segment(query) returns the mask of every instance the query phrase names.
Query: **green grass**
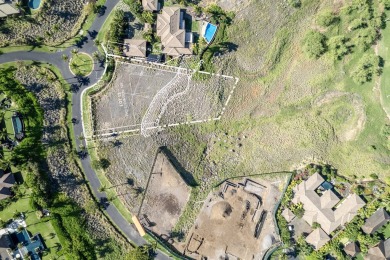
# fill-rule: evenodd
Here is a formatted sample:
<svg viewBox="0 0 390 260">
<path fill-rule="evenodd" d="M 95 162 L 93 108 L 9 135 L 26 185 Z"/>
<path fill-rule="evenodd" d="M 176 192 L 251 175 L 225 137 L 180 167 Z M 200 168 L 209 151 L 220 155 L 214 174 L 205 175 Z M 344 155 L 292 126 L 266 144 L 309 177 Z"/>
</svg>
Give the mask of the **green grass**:
<svg viewBox="0 0 390 260">
<path fill-rule="evenodd" d="M 22 212 L 25 214 L 25 218 L 27 226 L 27 230 L 33 235 L 37 233 L 41 234 L 48 249 L 48 254 L 43 255 L 43 259 L 52 259 L 59 256 L 56 253 L 56 248 L 60 242 L 51 223 L 50 218 L 45 218 L 39 219 L 37 215 L 37 211 L 33 210 L 29 203 L 29 199 L 30 191 L 28 191 L 25 197 L 21 198 L 15 202 L 11 203 L 4 211 L 0 211 L 1 219 L 5 221 L 12 219 L 16 212 Z"/>
<path fill-rule="evenodd" d="M 199 26 L 200 22 L 195 20 L 192 20 L 191 25 L 191 31 L 193 32 L 200 33 L 199 28 Z"/>
<path fill-rule="evenodd" d="M 73 55 L 69 62 L 71 71 L 74 75 L 85 76 L 89 75 L 92 71 L 94 62 L 92 58 L 88 55 L 83 53 L 76 53 L 78 54 L 73 54 Z"/>
<path fill-rule="evenodd" d="M 390 238 L 390 223 L 388 223 L 384 231 L 383 232 L 383 233 L 385 239 Z"/>
<path fill-rule="evenodd" d="M 382 30 L 382 37 L 380 42 L 379 43 L 379 55 L 386 61 L 384 65 L 383 72 L 381 78 L 380 87 L 381 85 L 381 98 L 383 106 L 388 115 L 390 115 L 390 61 L 390 50 L 389 46 L 390 38 L 390 27 L 388 21 L 387 24 L 386 28 Z M 386 12 L 389 16 L 390 12 Z"/>
</svg>

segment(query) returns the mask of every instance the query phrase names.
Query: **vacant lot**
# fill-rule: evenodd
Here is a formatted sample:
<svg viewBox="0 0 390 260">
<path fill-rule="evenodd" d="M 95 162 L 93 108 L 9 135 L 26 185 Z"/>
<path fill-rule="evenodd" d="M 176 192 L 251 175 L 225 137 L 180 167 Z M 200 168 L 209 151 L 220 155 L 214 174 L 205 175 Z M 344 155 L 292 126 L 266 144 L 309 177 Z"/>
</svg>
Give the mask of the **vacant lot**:
<svg viewBox="0 0 390 260">
<path fill-rule="evenodd" d="M 145 224 L 147 228 L 160 235 L 165 235 L 169 236 L 178 220 L 189 198 L 190 192 L 190 188 L 167 156 L 163 152 L 159 152 L 154 163 L 154 164 L 145 193 L 145 196 L 139 213 L 139 217 Z"/>
<path fill-rule="evenodd" d="M 162 127 L 166 125 L 194 121 L 212 119 L 220 116 L 231 92 L 236 83 L 236 79 L 217 75 L 201 74 L 192 75 L 185 70 L 159 65 L 142 65 L 118 62 L 117 67 L 113 81 L 104 89 L 92 97 L 92 110 L 94 117 L 95 134 L 102 134 L 111 132 L 134 131 L 146 128 Z"/>
</svg>

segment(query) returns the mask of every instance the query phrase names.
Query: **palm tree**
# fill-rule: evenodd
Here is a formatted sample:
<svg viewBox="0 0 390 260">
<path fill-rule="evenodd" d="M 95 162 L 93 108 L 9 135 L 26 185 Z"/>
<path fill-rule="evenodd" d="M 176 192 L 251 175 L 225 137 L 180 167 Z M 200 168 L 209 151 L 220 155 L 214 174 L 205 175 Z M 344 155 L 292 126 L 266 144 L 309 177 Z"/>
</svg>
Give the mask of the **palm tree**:
<svg viewBox="0 0 390 260">
<path fill-rule="evenodd" d="M 77 49 L 72 49 L 71 53 L 72 51 L 72 54 L 76 54 L 80 51 Z"/>
<path fill-rule="evenodd" d="M 2 128 L 0 131 L 0 140 L 3 140 L 7 138 L 8 134 L 6 128 Z"/>
<path fill-rule="evenodd" d="M 3 157 L 4 158 L 0 158 L 0 169 L 3 169 L 4 170 L 10 167 L 11 163 L 10 160 Z"/>
<path fill-rule="evenodd" d="M 98 191 L 101 192 L 105 192 L 107 189 L 107 187 L 104 183 L 103 185 L 99 187 Z"/>
<path fill-rule="evenodd" d="M 62 60 L 65 61 L 67 61 L 69 59 L 68 55 L 64 54 L 62 56 Z"/>
</svg>

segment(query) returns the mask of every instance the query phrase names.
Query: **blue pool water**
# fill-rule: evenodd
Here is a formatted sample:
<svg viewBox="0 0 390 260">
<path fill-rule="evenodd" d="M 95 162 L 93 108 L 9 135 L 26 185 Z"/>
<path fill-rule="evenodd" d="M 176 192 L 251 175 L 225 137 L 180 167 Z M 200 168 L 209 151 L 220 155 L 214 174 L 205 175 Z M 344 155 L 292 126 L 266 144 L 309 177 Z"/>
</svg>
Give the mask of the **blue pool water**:
<svg viewBox="0 0 390 260">
<path fill-rule="evenodd" d="M 333 188 L 333 185 L 330 183 L 326 181 L 321 184 L 321 185 L 325 190 L 329 190 Z"/>
<path fill-rule="evenodd" d="M 42 0 L 30 0 L 29 3 L 29 7 L 32 9 L 38 9 L 40 5 L 41 1 Z"/>
<path fill-rule="evenodd" d="M 23 128 L 21 120 L 18 116 L 13 116 L 12 119 L 12 121 L 14 129 L 15 135 L 21 133 L 23 130 Z"/>
<path fill-rule="evenodd" d="M 209 44 L 213 38 L 216 32 L 217 28 L 218 27 L 210 23 L 208 23 L 205 29 L 204 35 L 203 36 Z"/>
</svg>

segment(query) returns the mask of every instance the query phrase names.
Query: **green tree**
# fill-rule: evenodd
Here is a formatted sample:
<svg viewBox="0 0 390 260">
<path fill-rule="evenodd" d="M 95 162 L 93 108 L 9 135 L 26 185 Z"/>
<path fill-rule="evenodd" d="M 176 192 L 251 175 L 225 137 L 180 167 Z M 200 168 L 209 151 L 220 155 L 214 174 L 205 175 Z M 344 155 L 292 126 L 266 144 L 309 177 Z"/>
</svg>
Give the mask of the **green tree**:
<svg viewBox="0 0 390 260">
<path fill-rule="evenodd" d="M 142 17 L 145 22 L 150 24 L 154 24 L 155 22 L 155 16 L 152 12 L 148 11 L 143 11 L 142 13 Z"/>
<path fill-rule="evenodd" d="M 127 254 L 126 259 L 127 260 L 149 260 L 153 259 L 152 255 L 153 251 L 152 247 L 150 245 L 147 245 L 143 246 L 138 246 L 134 248 Z"/>
<path fill-rule="evenodd" d="M 379 57 L 372 53 L 365 53 L 360 60 L 357 65 L 354 71 L 352 71 L 351 76 L 354 80 L 356 83 L 361 84 L 371 81 L 374 75 L 379 73 L 380 72 L 379 67 L 379 61 L 380 61 Z"/>
<path fill-rule="evenodd" d="M 333 58 L 339 60 L 349 53 L 350 47 L 348 44 L 348 39 L 341 35 L 340 36 L 336 36 L 329 39 L 328 44 L 329 49 L 331 54 Z"/>
<path fill-rule="evenodd" d="M 322 54 L 326 52 L 327 48 L 326 43 L 326 37 L 321 33 L 317 31 L 311 30 L 305 35 L 303 42 L 303 49 L 307 55 L 311 58 L 319 58 Z"/>
<path fill-rule="evenodd" d="M 321 225 L 317 222 L 313 222 L 312 227 L 314 229 L 321 228 Z"/>
<path fill-rule="evenodd" d="M 317 24 L 324 27 L 327 27 L 334 23 L 337 20 L 335 15 L 334 14 L 331 10 L 325 10 L 319 14 L 316 19 Z"/>
<path fill-rule="evenodd" d="M 67 61 L 69 59 L 68 55 L 64 54 L 63 54 L 61 58 L 62 58 L 63 61 Z"/>
</svg>

